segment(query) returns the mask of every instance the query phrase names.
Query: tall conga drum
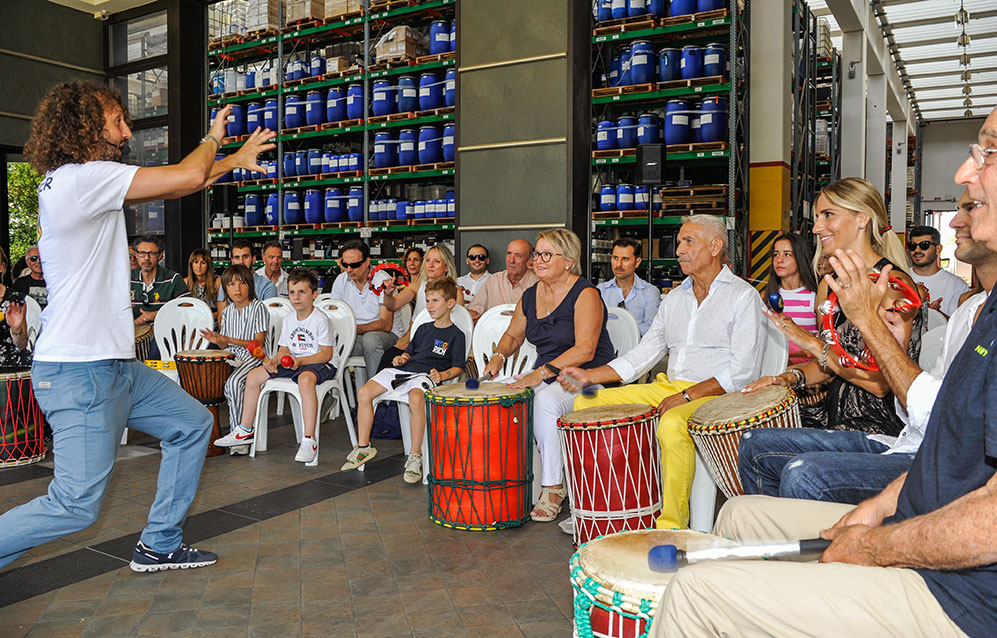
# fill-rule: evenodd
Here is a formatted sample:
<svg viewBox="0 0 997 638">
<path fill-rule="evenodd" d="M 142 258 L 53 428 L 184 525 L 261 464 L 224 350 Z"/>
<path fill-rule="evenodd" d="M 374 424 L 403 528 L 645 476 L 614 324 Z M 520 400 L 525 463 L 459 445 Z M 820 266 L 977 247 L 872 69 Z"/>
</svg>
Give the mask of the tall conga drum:
<svg viewBox="0 0 997 638">
<path fill-rule="evenodd" d="M 235 362 L 235 355 L 227 350 L 205 350 L 185 350 L 177 352 L 174 356 L 181 387 L 208 408 L 214 418 L 211 441 L 221 437 L 218 406 L 225 401 L 224 392 L 224 385 L 231 373 Z M 224 453 L 226 449 L 209 444 L 206 456 L 216 456 Z"/>
<path fill-rule="evenodd" d="M 532 429 L 533 390 L 517 391 L 499 383 L 485 382 L 473 391 L 458 383 L 433 388 L 426 393 L 429 453 L 429 518 L 437 524 L 455 529 L 481 531 L 521 526 L 529 517 L 531 505 L 533 427 Z"/>
<path fill-rule="evenodd" d="M 582 544 L 570 560 L 570 577 L 574 593 L 575 635 L 603 638 L 636 638 L 645 636 L 664 592 L 674 574 L 651 571 L 648 566 L 648 553 L 651 548 L 664 544 L 675 545 L 677 549 L 687 551 L 735 545 L 730 541 L 715 536 L 690 530 L 653 530 L 649 529 L 625 532 L 602 537 Z"/>
<path fill-rule="evenodd" d="M 44 417 L 34 397 L 31 384 L 30 369 L 0 368 L 0 388 L 2 392 L 0 403 L 3 407 L 3 413 L 0 417 L 0 468 L 30 464 L 44 459 L 46 452 L 44 437 Z"/>
<path fill-rule="evenodd" d="M 795 392 L 782 386 L 770 385 L 751 393 L 734 392 L 718 397 L 699 407 L 688 420 L 689 432 L 708 467 L 716 483 L 728 498 L 743 494 L 738 469 L 738 449 L 740 440 L 744 433 L 754 428 L 801 428 L 799 405 Z"/>
</svg>

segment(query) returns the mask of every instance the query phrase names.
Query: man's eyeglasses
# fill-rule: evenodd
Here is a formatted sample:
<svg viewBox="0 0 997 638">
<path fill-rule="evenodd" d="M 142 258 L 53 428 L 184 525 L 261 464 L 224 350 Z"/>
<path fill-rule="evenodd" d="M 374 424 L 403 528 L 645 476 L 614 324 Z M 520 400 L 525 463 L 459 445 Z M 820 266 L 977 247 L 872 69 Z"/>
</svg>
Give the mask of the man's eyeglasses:
<svg viewBox="0 0 997 638">
<path fill-rule="evenodd" d="M 917 248 L 920 248 L 922 250 L 926 250 L 930 248 L 934 243 L 929 240 L 925 240 L 918 242 L 913 242 L 907 241 L 907 247 L 908 251 L 913 251 Z"/>
<path fill-rule="evenodd" d="M 150 257 L 160 255 L 159 251 L 136 251 L 136 255 L 140 257 Z"/>
<path fill-rule="evenodd" d="M 973 160 L 976 170 L 982 170 L 986 164 L 986 160 L 988 156 L 997 152 L 997 148 L 984 148 L 975 143 L 970 146 L 969 153 Z"/>
<path fill-rule="evenodd" d="M 359 268 L 363 265 L 366 260 L 361 260 L 361 261 L 349 263 L 347 262 L 342 262 L 343 269 L 355 269 Z"/>
<path fill-rule="evenodd" d="M 563 253 L 556 253 L 548 251 L 538 252 L 533 250 L 530 254 L 532 259 L 536 260 L 538 259 L 544 263 L 550 262 L 552 257 L 556 255 L 563 256 Z"/>
<path fill-rule="evenodd" d="M 487 255 L 481 254 L 472 254 L 467 256 L 467 258 L 472 261 L 484 261 L 488 259 Z"/>
<path fill-rule="evenodd" d="M 26 258 L 27 261 L 33 263 L 39 261 L 39 256 L 35 255 L 34 256 L 30 256 Z"/>
</svg>

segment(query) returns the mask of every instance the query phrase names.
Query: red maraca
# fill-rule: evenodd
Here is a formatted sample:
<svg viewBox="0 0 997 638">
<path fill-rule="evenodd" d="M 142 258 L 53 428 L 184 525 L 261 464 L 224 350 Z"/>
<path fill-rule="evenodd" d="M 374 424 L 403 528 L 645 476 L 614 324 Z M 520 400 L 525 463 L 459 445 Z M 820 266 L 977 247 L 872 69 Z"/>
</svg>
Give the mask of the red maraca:
<svg viewBox="0 0 997 638">
<path fill-rule="evenodd" d="M 252 357 L 259 358 L 263 358 L 264 354 L 264 350 L 261 344 L 255 340 L 251 340 L 247 348 Z"/>
<path fill-rule="evenodd" d="M 292 357 L 288 355 L 285 355 L 281 358 L 280 363 L 282 367 L 290 369 L 294 365 L 294 361 Z"/>
</svg>

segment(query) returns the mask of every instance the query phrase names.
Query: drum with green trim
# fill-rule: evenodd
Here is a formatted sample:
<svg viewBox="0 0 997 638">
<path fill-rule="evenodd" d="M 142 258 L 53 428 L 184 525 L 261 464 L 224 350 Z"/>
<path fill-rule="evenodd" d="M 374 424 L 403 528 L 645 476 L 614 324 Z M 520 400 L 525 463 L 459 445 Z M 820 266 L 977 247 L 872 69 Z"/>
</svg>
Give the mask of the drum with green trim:
<svg viewBox="0 0 997 638">
<path fill-rule="evenodd" d="M 426 392 L 429 453 L 428 466 L 429 498 L 428 517 L 439 525 L 464 530 L 493 530 L 519 526 L 528 520 L 531 507 L 533 429 L 532 425 L 533 393 L 532 389 L 514 390 L 503 384 L 486 382 L 473 391 L 461 384 L 452 384 L 434 388 Z"/>
</svg>

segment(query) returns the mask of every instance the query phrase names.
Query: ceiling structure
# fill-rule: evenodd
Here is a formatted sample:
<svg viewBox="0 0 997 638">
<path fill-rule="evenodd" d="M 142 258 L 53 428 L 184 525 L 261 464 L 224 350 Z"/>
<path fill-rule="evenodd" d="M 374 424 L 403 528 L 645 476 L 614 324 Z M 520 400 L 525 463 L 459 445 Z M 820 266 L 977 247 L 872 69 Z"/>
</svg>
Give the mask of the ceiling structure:
<svg viewBox="0 0 997 638">
<path fill-rule="evenodd" d="M 872 0 L 870 4 L 884 36 L 890 44 L 898 71 L 907 89 L 913 110 L 921 120 L 957 119 L 968 116 L 983 117 L 997 104 L 997 3 L 993 0 Z M 824 0 L 807 0 L 814 14 L 828 20 L 834 46 L 841 49 L 841 31 Z"/>
<path fill-rule="evenodd" d="M 50 0 L 51 2 L 89 13 L 99 18 L 101 14 L 110 14 L 126 10 L 152 2 L 154 0 Z"/>
</svg>

